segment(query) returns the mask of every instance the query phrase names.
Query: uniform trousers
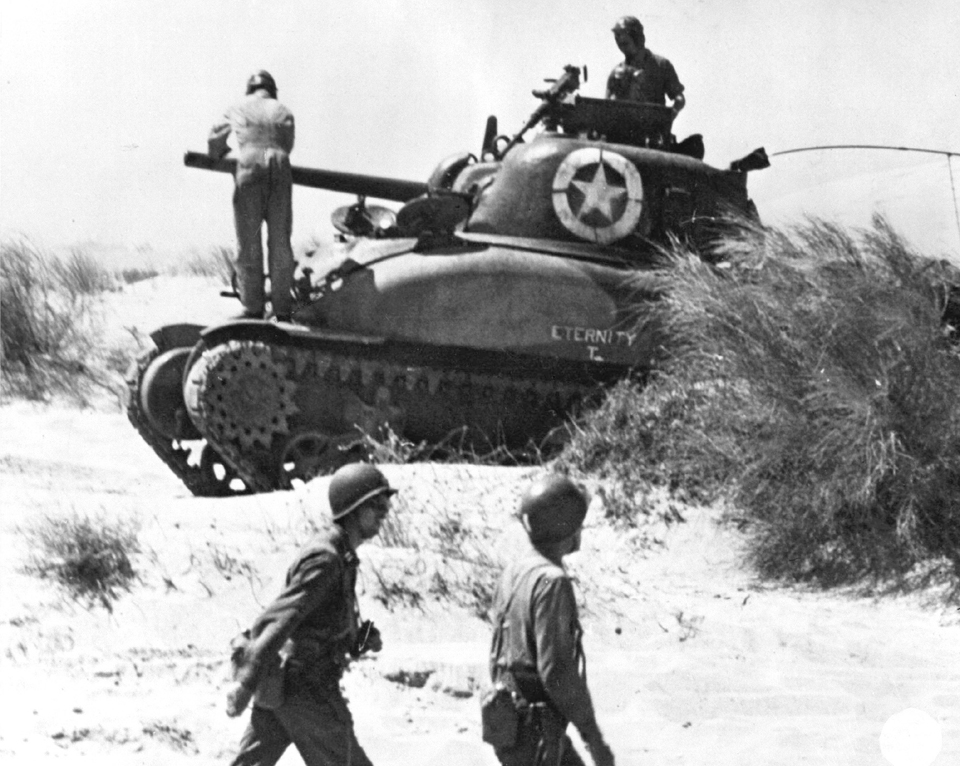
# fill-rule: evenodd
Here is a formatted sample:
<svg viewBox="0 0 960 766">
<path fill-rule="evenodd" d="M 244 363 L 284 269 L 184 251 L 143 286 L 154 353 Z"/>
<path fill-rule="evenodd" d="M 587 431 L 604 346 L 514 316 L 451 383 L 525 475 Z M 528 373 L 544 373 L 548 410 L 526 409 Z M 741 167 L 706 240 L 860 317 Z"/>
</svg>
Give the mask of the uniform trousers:
<svg viewBox="0 0 960 766">
<path fill-rule="evenodd" d="M 585 766 L 566 733 L 567 722 L 555 712 L 544 706 L 538 705 L 530 708 L 522 714 L 516 743 L 508 748 L 496 748 L 495 753 L 502 766 Z"/>
<path fill-rule="evenodd" d="M 235 225 L 238 247 L 236 269 L 240 298 L 246 313 L 263 315 L 265 299 L 263 247 L 261 229 L 264 222 L 267 226 L 267 245 L 268 267 L 271 283 L 271 298 L 274 314 L 289 317 L 292 306 L 291 290 L 295 265 L 291 245 L 292 223 L 292 182 L 290 169 L 273 160 L 266 168 L 261 168 L 238 175 L 233 198 Z"/>
<path fill-rule="evenodd" d="M 352 716 L 338 687 L 312 689 L 307 686 L 291 689 L 288 682 L 285 701 L 277 709 L 269 710 L 254 705 L 248 726 L 241 740 L 239 752 L 233 762 L 233 766 L 274 766 L 291 743 L 296 747 L 306 766 L 373 766 L 357 740 L 354 729 Z"/>
</svg>

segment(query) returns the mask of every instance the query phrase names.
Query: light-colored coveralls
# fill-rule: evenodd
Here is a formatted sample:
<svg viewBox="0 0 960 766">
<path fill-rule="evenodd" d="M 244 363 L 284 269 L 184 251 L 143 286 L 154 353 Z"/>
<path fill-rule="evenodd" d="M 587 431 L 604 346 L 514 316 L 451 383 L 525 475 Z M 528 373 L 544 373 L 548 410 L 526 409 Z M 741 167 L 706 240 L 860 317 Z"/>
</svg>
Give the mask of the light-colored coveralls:
<svg viewBox="0 0 960 766">
<path fill-rule="evenodd" d="M 233 202 L 238 248 L 236 268 L 241 301 L 247 314 L 263 316 L 264 307 L 263 250 L 261 236 L 261 223 L 267 223 L 267 243 L 273 312 L 277 316 L 289 317 L 292 307 L 291 291 L 294 263 L 291 241 L 292 225 L 292 180 L 289 156 L 294 144 L 294 116 L 288 109 L 264 89 L 259 89 L 228 109 L 223 119 L 212 128 L 208 143 L 209 156 L 220 158 L 228 152 L 228 137 L 232 132 L 237 142 L 237 164 Z"/>
</svg>

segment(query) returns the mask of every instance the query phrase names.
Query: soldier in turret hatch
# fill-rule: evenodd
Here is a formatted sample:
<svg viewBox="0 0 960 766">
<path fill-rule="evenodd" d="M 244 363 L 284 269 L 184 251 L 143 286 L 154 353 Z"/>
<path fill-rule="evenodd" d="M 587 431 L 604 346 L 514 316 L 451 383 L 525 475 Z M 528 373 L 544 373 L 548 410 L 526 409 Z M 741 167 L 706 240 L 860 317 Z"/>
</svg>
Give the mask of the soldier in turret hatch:
<svg viewBox="0 0 960 766">
<path fill-rule="evenodd" d="M 229 152 L 228 138 L 233 132 L 237 145 L 237 161 L 233 202 L 238 249 L 236 267 L 240 297 L 245 318 L 263 318 L 265 305 L 262 224 L 267 224 L 267 243 L 273 314 L 279 320 L 288 321 L 292 310 L 291 288 L 295 264 L 291 244 L 292 220 L 292 177 L 289 156 L 294 144 L 294 118 L 291 112 L 277 100 L 277 85 L 269 72 L 261 70 L 249 78 L 244 99 L 227 110 L 223 119 L 212 128 L 208 141 L 208 154 L 217 160 Z"/>
<path fill-rule="evenodd" d="M 673 66 L 669 60 L 646 49 L 643 24 L 634 16 L 624 16 L 617 20 L 612 30 L 618 47 L 625 56 L 625 60 L 613 69 L 608 79 L 606 98 L 614 100 L 626 100 L 665 105 L 668 97 L 672 102 L 671 107 L 675 116 L 685 105 L 684 87 L 680 81 Z"/>
</svg>

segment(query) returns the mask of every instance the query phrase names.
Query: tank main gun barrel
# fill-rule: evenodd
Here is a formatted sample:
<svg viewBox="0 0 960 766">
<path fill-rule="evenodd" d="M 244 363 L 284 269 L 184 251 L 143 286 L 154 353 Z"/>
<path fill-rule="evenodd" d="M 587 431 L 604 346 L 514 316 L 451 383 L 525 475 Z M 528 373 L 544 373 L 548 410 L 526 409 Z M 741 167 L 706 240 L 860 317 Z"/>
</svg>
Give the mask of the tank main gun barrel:
<svg viewBox="0 0 960 766">
<path fill-rule="evenodd" d="M 291 166 L 293 183 L 297 185 L 399 202 L 405 202 L 427 193 L 429 184 L 409 180 L 317 169 L 299 166 Z M 233 174 L 236 169 L 236 160 L 232 158 L 214 159 L 205 153 L 189 151 L 184 154 L 184 164 L 189 167 Z"/>
</svg>

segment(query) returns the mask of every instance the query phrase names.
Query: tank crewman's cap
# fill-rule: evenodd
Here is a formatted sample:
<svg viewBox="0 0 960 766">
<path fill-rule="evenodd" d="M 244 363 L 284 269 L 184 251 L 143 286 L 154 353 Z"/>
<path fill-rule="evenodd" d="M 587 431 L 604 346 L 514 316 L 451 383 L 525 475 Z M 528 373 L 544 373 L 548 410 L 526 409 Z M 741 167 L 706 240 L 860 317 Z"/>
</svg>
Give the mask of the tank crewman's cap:
<svg viewBox="0 0 960 766">
<path fill-rule="evenodd" d="M 246 92 L 248 95 L 253 93 L 259 89 L 265 89 L 275 98 L 277 94 L 277 85 L 272 75 L 267 70 L 259 70 L 248 78 Z"/>
<path fill-rule="evenodd" d="M 371 465 L 363 463 L 352 463 L 342 467 L 336 471 L 331 479 L 328 490 L 328 497 L 334 521 L 344 517 L 372 498 L 381 495 L 391 496 L 398 491 L 392 488 L 380 470 Z"/>
</svg>

